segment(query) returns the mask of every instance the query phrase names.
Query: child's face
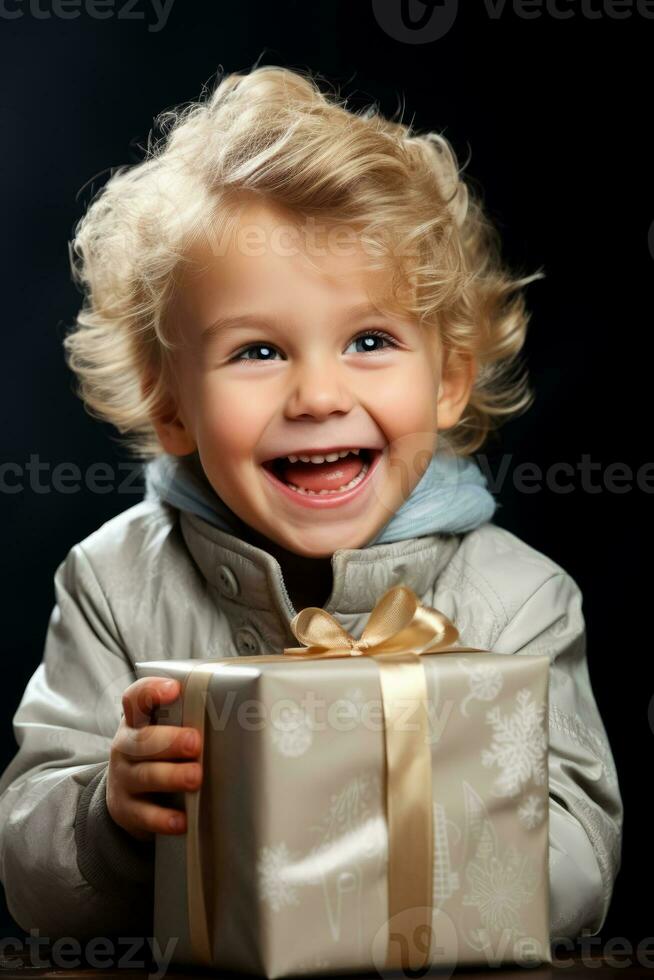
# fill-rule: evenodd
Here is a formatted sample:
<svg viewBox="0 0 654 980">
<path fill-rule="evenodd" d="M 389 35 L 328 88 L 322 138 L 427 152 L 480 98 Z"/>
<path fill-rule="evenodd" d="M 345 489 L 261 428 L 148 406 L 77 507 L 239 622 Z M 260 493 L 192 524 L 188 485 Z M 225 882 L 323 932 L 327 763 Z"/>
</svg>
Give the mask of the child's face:
<svg viewBox="0 0 654 980">
<path fill-rule="evenodd" d="M 327 557 L 340 548 L 360 548 L 382 528 L 418 483 L 436 448 L 438 428 L 448 428 L 458 420 L 466 404 L 472 379 L 471 369 L 450 378 L 442 377 L 439 348 L 423 329 L 410 319 L 356 311 L 385 289 L 385 276 L 356 267 L 365 254 L 357 241 L 330 247 L 324 234 L 306 256 L 307 237 L 290 238 L 289 221 L 266 205 L 256 204 L 241 213 L 240 225 L 255 225 L 256 235 L 238 236 L 225 254 L 205 253 L 205 269 L 183 278 L 175 304 L 175 321 L 184 338 L 184 348 L 176 357 L 179 394 L 174 421 L 154 420 L 162 444 L 167 452 L 183 455 L 197 448 L 206 476 L 221 499 L 250 526 L 290 551 L 310 557 Z M 376 450 L 368 476 L 348 495 L 302 495 L 277 481 L 262 464 L 274 458 L 335 447 Z M 331 485 L 341 486 L 359 466 L 355 458 L 331 466 Z M 249 320 L 202 335 L 216 321 L 239 316 Z M 312 477 L 321 468 L 310 462 L 303 467 Z M 370 330 L 382 330 L 391 340 L 370 337 Z"/>
</svg>

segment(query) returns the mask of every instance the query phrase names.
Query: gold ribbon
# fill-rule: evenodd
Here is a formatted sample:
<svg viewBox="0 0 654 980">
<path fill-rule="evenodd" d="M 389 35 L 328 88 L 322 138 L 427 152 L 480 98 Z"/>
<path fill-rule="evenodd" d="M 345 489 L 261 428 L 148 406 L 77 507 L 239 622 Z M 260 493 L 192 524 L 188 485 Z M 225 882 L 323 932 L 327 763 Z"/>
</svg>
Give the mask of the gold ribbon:
<svg viewBox="0 0 654 980">
<path fill-rule="evenodd" d="M 208 685 L 217 665 L 229 667 L 249 662 L 268 663 L 296 660 L 344 658 L 363 655 L 373 657 L 380 670 L 380 684 L 384 718 L 386 807 L 388 834 L 388 943 L 385 969 L 422 969 L 429 966 L 432 926 L 433 835 L 431 770 L 426 677 L 421 655 L 451 652 L 487 652 L 478 648 L 454 646 L 460 634 L 452 622 L 441 611 L 421 604 L 412 589 L 401 585 L 389 589 L 377 602 L 358 641 L 343 629 L 334 617 L 319 607 L 307 607 L 295 616 L 289 625 L 295 637 L 307 646 L 285 648 L 282 655 L 255 655 L 203 660 L 193 667 L 184 684 L 182 725 L 198 728 L 204 747 L 205 711 Z M 205 773 L 199 789 L 185 793 L 187 820 L 186 860 L 189 933 L 193 960 L 201 965 L 214 966 L 207 903 L 204 889 L 199 816 Z M 417 717 L 409 725 L 401 710 L 409 703 L 417 706 Z M 198 758 L 202 766 L 203 751 Z"/>
</svg>

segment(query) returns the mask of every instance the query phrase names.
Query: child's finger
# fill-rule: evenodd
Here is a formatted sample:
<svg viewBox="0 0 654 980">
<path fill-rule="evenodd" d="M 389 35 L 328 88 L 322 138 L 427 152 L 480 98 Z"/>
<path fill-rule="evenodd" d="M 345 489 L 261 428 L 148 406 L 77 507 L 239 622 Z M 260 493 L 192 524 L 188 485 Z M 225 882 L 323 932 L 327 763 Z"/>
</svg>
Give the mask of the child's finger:
<svg viewBox="0 0 654 980">
<path fill-rule="evenodd" d="M 124 790 L 131 794 L 136 794 L 158 792 L 184 792 L 198 789 L 202 780 L 202 769 L 198 763 L 159 762 L 144 761 L 129 766 L 122 777 L 122 783 Z"/>
<path fill-rule="evenodd" d="M 126 721 L 131 727 L 136 727 L 149 724 L 154 709 L 162 703 L 167 703 L 174 700 L 178 696 L 180 686 L 178 681 L 162 677 L 144 677 L 130 684 L 122 694 L 122 703 Z"/>
<path fill-rule="evenodd" d="M 138 836 L 145 840 L 148 834 L 170 834 L 186 832 L 186 815 L 184 811 L 164 807 L 133 797 L 131 802 L 125 804 L 124 813 L 119 821 L 121 826 L 134 836 Z M 179 824 L 173 828 L 170 824 L 172 818 Z"/>
<path fill-rule="evenodd" d="M 195 728 L 170 725 L 151 725 L 138 728 L 132 728 L 122 725 L 118 730 L 112 744 L 112 748 L 130 760 L 159 759 L 179 759 L 197 757 L 201 749 L 200 734 Z M 186 742 L 190 735 L 192 744 Z"/>
</svg>

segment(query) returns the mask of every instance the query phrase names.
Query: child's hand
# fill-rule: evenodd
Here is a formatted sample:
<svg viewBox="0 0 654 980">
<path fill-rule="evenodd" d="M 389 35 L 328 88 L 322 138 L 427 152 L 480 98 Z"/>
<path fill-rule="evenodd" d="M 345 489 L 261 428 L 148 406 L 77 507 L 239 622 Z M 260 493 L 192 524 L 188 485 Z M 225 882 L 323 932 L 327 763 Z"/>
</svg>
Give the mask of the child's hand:
<svg viewBox="0 0 654 980">
<path fill-rule="evenodd" d="M 124 715 L 111 745 L 106 794 L 107 807 L 113 820 L 138 840 L 145 841 L 152 839 L 156 833 L 169 834 L 186 832 L 186 812 L 160 806 L 148 801 L 148 793 L 187 791 L 199 789 L 202 776 L 200 763 L 185 762 L 190 758 L 197 758 L 200 752 L 200 733 L 194 728 L 171 725 L 150 725 L 151 713 L 159 704 L 174 701 L 180 690 L 179 682 L 162 677 L 147 677 L 139 679 L 126 688 L 122 697 Z M 169 823 L 172 817 L 178 822 L 173 828 Z M 187 745 L 185 739 L 190 736 L 193 745 Z"/>
</svg>

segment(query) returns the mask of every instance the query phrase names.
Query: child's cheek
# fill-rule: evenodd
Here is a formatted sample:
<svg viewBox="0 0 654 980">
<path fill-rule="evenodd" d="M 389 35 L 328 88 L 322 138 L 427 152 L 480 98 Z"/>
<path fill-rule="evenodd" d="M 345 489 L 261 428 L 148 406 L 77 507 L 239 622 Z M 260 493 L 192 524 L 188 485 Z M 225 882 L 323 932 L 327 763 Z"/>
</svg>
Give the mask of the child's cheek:
<svg viewBox="0 0 654 980">
<path fill-rule="evenodd" d="M 396 377 L 393 384 L 386 385 L 382 401 L 384 416 L 383 420 L 386 437 L 390 443 L 412 439 L 420 442 L 436 431 L 437 421 L 437 405 L 438 387 L 431 370 L 412 359 L 409 369 L 403 373 L 402 377 Z"/>
<path fill-rule="evenodd" d="M 265 406 L 261 398 L 253 397 L 243 398 L 242 386 L 223 377 L 219 380 L 215 375 L 210 377 L 201 385 L 197 417 L 200 443 L 203 443 L 206 451 L 218 452 L 233 460 L 249 458 L 255 452 L 262 430 L 265 426 Z"/>
</svg>

